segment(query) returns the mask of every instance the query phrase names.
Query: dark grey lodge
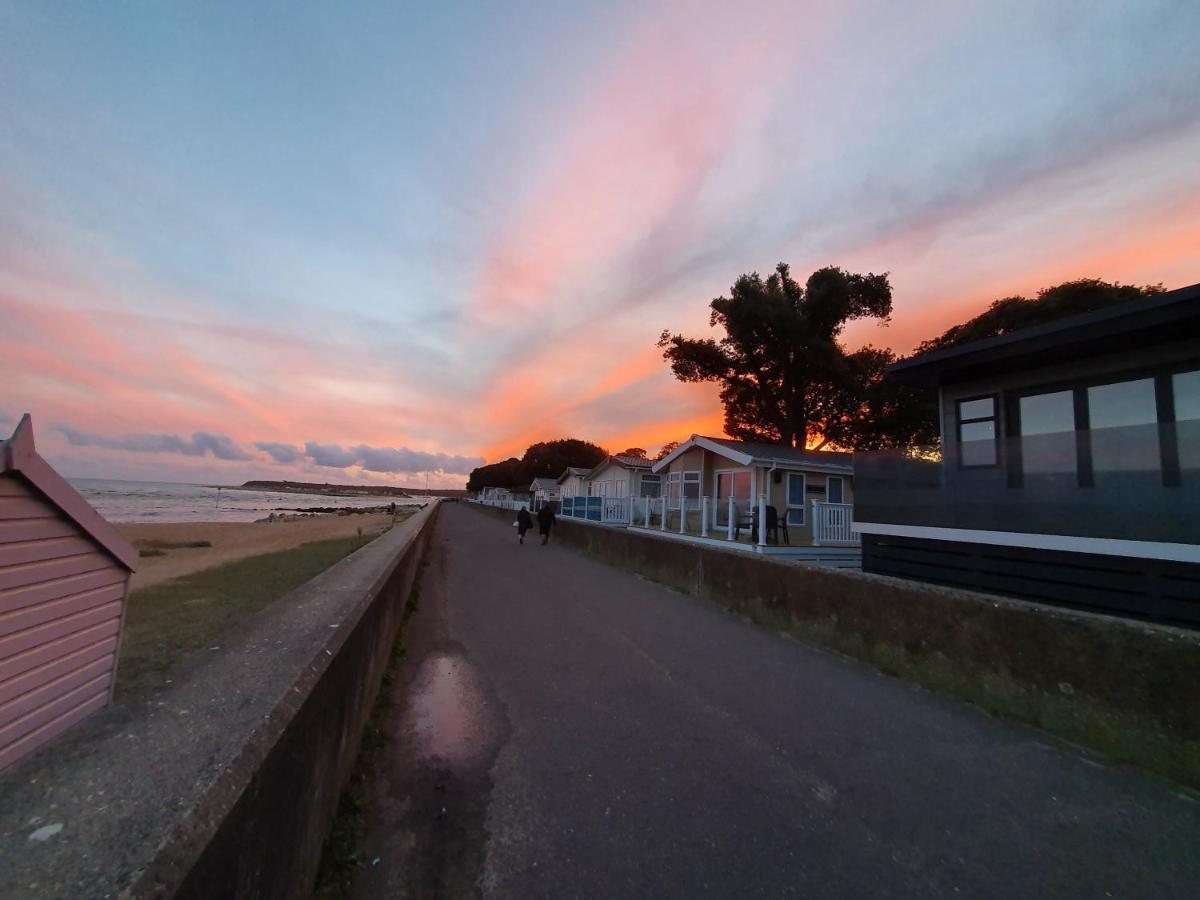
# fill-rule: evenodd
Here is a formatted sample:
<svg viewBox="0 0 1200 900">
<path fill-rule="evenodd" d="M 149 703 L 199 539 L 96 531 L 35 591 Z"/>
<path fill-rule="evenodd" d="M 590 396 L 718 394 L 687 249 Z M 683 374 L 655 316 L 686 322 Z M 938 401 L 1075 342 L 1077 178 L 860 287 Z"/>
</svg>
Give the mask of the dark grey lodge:
<svg viewBox="0 0 1200 900">
<path fill-rule="evenodd" d="M 892 366 L 890 376 L 907 384 L 938 387 L 943 451 L 940 458 L 895 452 L 855 454 L 855 527 L 861 532 L 864 570 L 1195 626 L 1200 624 L 1200 284 L 1159 296 L 916 357 Z"/>
</svg>

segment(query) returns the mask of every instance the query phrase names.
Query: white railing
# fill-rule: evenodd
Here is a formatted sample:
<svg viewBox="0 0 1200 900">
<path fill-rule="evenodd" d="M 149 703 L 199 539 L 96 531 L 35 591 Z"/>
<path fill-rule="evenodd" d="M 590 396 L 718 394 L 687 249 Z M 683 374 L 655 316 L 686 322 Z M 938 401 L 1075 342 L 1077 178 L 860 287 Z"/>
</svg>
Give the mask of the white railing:
<svg viewBox="0 0 1200 900">
<path fill-rule="evenodd" d="M 628 525 L 631 521 L 632 498 L 624 497 L 605 497 L 602 504 L 601 521 L 605 524 L 613 524 Z"/>
<path fill-rule="evenodd" d="M 474 502 L 488 507 L 516 510 L 524 508 L 528 509 L 530 505 L 528 501 L 524 500 L 517 500 L 509 496 L 489 496 L 477 498 Z"/>
<path fill-rule="evenodd" d="M 859 538 L 852 530 L 852 505 L 825 502 L 813 500 L 813 546 L 825 546 L 839 544 L 858 544 Z"/>
</svg>

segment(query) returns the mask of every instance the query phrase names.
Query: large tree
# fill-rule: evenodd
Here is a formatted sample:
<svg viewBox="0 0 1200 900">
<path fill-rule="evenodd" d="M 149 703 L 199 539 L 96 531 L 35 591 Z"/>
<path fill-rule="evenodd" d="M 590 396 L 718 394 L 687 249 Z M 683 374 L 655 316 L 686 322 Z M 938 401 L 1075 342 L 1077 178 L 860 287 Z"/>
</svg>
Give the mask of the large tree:
<svg viewBox="0 0 1200 900">
<path fill-rule="evenodd" d="M 816 270 L 802 287 L 791 275 L 789 267 L 781 262 L 765 280 L 757 272 L 739 277 L 728 295 L 711 300 L 710 326 L 724 329 L 721 340 L 687 338 L 664 330 L 658 343 L 677 378 L 686 382 L 720 382 L 726 433 L 735 438 L 797 446 L 855 446 L 863 417 L 871 412 L 864 406 L 865 380 L 880 379 L 880 352 L 871 348 L 848 354 L 838 340 L 846 323 L 863 317 L 888 321 L 892 308 L 892 293 L 887 274 L 855 274 L 833 267 Z"/>
<path fill-rule="evenodd" d="M 529 481 L 536 477 L 557 477 L 569 466 L 592 469 L 608 456 L 607 450 L 593 443 L 578 439 L 561 439 L 557 440 L 535 443 L 526 450 L 522 462 L 528 467 Z"/>
<path fill-rule="evenodd" d="M 499 487 L 511 489 L 517 488 L 526 489 L 532 479 L 526 479 L 522 482 L 525 470 L 520 459 L 512 457 L 505 460 L 476 468 L 470 474 L 466 487 L 468 491 L 477 492 L 486 487 Z"/>
</svg>

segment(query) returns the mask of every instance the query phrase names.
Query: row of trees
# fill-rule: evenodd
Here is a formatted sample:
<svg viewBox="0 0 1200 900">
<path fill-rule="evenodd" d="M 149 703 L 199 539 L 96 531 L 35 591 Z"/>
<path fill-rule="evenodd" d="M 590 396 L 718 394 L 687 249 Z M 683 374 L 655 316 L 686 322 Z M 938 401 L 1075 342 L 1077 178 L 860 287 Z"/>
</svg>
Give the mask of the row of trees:
<svg viewBox="0 0 1200 900">
<path fill-rule="evenodd" d="M 568 467 L 591 469 L 609 456 L 608 451 L 599 445 L 580 439 L 569 438 L 536 443 L 528 447 L 521 458 L 514 457 L 473 470 L 467 484 L 467 490 L 477 491 L 485 487 L 526 488 L 538 477 L 557 477 Z M 622 450 L 620 455 L 647 458 L 646 450 L 637 446 Z"/>
<path fill-rule="evenodd" d="M 833 266 L 815 271 L 802 286 L 792 277 L 788 266 L 781 262 L 765 280 L 756 272 L 740 276 L 728 295 L 710 301 L 710 327 L 722 329 L 723 337 L 696 339 L 664 331 L 657 342 L 677 379 L 686 382 L 719 382 L 727 435 L 740 439 L 799 447 L 865 450 L 935 444 L 939 434 L 936 392 L 905 387 L 884 378 L 887 366 L 901 359 L 890 349 L 867 346 L 850 352 L 839 339 L 846 323 L 867 317 L 889 322 L 892 311 L 892 289 L 887 275 L 849 273 Z M 1161 293 L 1162 285 L 1134 286 L 1083 278 L 1047 288 L 1034 297 L 1012 296 L 994 301 L 984 312 L 920 344 L 914 356 Z M 532 444 L 522 456 L 474 469 L 466 488 L 475 491 L 487 486 L 526 488 L 535 477 L 556 477 L 568 466 L 592 468 L 608 456 L 606 449 L 585 440 L 563 439 Z M 628 448 L 624 454 L 646 456 L 642 448 Z M 659 458 L 678 445 L 673 442 L 662 449 Z"/>
</svg>

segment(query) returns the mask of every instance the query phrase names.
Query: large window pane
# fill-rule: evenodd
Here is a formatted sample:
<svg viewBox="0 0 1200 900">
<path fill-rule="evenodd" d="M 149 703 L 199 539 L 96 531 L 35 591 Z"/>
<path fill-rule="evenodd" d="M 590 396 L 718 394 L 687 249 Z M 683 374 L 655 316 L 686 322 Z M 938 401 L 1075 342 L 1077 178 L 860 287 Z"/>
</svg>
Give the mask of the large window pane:
<svg viewBox="0 0 1200 900">
<path fill-rule="evenodd" d="M 790 473 L 788 476 L 788 499 L 789 505 L 803 505 L 804 501 L 804 493 L 805 483 L 803 474 Z"/>
<path fill-rule="evenodd" d="M 1173 384 L 1176 426 L 1180 466 L 1184 473 L 1185 483 L 1195 483 L 1196 479 L 1200 479 L 1200 371 L 1192 371 L 1173 375 Z"/>
<path fill-rule="evenodd" d="M 1087 390 L 1093 464 L 1098 486 L 1102 484 L 1104 473 L 1131 472 L 1159 473 L 1160 464 L 1154 379 L 1141 379 L 1091 387 Z"/>
<path fill-rule="evenodd" d="M 827 480 L 827 502 L 840 504 L 843 503 L 843 479 L 836 477 L 829 477 Z"/>
<path fill-rule="evenodd" d="M 1073 475 L 1076 471 L 1076 453 L 1073 391 L 1063 391 L 1020 398 L 1020 418 L 1022 466 L 1026 474 L 1040 474 Z"/>
<path fill-rule="evenodd" d="M 787 477 L 788 481 L 788 499 L 787 520 L 790 525 L 803 525 L 805 521 L 805 477 L 803 473 L 789 473 Z"/>
<path fill-rule="evenodd" d="M 997 460 L 995 436 L 995 423 L 991 420 L 961 424 L 961 445 L 960 450 L 961 464 L 965 466 L 973 466 L 994 465 Z"/>
</svg>

